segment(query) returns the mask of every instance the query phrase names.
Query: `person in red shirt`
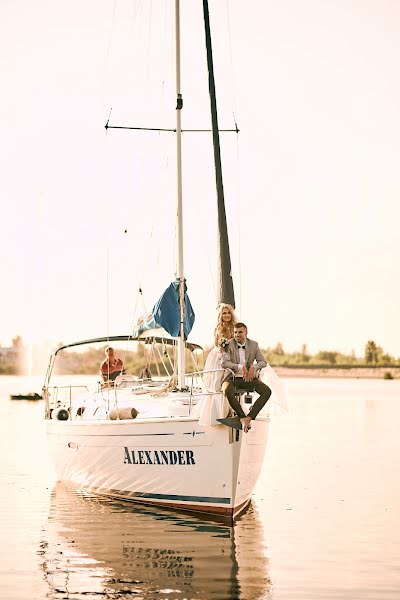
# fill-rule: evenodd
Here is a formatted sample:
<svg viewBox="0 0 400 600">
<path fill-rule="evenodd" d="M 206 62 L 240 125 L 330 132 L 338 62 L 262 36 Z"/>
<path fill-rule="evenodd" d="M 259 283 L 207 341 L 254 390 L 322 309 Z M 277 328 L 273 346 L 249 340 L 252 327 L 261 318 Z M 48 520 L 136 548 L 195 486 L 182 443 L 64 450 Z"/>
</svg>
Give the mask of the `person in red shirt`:
<svg viewBox="0 0 400 600">
<path fill-rule="evenodd" d="M 105 352 L 107 358 L 101 363 L 100 368 L 101 373 L 104 382 L 109 380 L 114 381 L 118 375 L 120 375 L 123 371 L 123 361 L 120 359 L 115 357 L 114 350 L 112 347 L 106 347 Z"/>
</svg>

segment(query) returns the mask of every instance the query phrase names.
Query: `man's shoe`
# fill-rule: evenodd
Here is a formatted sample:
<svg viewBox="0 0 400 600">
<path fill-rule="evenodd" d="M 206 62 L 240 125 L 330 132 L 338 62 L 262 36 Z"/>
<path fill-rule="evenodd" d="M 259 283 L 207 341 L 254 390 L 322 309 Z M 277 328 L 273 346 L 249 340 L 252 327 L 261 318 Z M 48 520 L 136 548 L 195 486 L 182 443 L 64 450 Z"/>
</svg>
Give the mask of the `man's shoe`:
<svg viewBox="0 0 400 600">
<path fill-rule="evenodd" d="M 217 419 L 218 422 L 222 424 L 238 430 L 242 430 L 242 425 L 240 421 L 240 418 L 236 416 L 236 417 L 227 418 L 221 419 Z"/>
</svg>

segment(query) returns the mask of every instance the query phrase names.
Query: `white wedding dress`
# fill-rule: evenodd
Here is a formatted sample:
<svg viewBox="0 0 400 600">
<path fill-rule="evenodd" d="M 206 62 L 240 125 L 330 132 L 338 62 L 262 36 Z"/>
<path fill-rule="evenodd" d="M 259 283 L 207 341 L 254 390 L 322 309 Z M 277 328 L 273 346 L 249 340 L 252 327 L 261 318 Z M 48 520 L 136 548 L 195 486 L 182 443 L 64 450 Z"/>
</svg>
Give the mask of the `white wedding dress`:
<svg viewBox="0 0 400 600">
<path fill-rule="evenodd" d="M 226 417 L 230 408 L 228 401 L 221 391 L 221 382 L 224 371 L 221 366 L 221 358 L 222 354 L 220 348 L 215 347 L 210 352 L 207 357 L 204 369 L 203 384 L 203 396 L 199 403 L 195 406 L 195 413 L 199 418 L 199 424 L 204 426 L 215 425 L 219 425 L 217 419 Z"/>
<path fill-rule="evenodd" d="M 194 414 L 198 416 L 199 424 L 205 426 L 212 426 L 219 425 L 218 419 L 227 417 L 230 409 L 230 406 L 228 401 L 221 391 L 221 382 L 224 371 L 221 366 L 221 359 L 222 353 L 220 349 L 215 347 L 210 352 L 207 357 L 204 369 L 203 384 L 203 397 L 197 404 L 194 410 Z M 279 377 L 271 366 L 267 364 L 267 366 L 260 371 L 260 380 L 270 388 L 272 393 L 270 398 L 260 413 L 267 414 L 278 413 L 282 411 L 287 411 L 287 403 L 285 389 Z"/>
</svg>

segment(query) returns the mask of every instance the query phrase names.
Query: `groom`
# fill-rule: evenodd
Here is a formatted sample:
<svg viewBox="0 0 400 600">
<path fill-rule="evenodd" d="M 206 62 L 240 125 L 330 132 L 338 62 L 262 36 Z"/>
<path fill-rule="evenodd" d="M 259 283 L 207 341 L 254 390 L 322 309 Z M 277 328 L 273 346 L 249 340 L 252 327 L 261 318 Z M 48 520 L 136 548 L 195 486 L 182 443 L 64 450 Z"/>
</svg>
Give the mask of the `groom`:
<svg viewBox="0 0 400 600">
<path fill-rule="evenodd" d="M 271 396 L 271 389 L 265 384 L 258 380 L 258 375 L 260 370 L 268 365 L 256 341 L 247 338 L 247 326 L 239 321 L 234 328 L 234 338 L 229 343 L 221 357 L 221 365 L 225 370 L 222 380 L 222 391 L 228 399 L 230 405 L 238 416 L 233 418 L 219 419 L 220 423 L 239 429 L 243 428 L 246 433 L 251 427 L 251 420 L 255 418 Z M 255 390 L 259 396 L 246 417 L 238 400 L 235 396 L 235 389 Z"/>
</svg>

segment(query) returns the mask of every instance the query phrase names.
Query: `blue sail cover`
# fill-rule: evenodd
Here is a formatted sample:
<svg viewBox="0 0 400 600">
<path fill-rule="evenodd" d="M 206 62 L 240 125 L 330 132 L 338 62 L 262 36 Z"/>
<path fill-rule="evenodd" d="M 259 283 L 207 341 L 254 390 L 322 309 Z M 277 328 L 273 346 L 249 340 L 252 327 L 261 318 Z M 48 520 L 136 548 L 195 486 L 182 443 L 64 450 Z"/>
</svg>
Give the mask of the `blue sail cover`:
<svg viewBox="0 0 400 600">
<path fill-rule="evenodd" d="M 165 329 L 172 337 L 179 337 L 180 333 L 180 314 L 179 291 L 179 281 L 175 281 L 166 289 L 154 306 L 151 313 L 146 317 L 139 320 L 133 332 L 133 337 L 137 337 L 146 330 L 161 327 Z M 191 305 L 188 295 L 185 290 L 185 305 L 184 328 L 185 340 L 187 338 L 193 326 L 195 318 L 195 314 Z"/>
</svg>

